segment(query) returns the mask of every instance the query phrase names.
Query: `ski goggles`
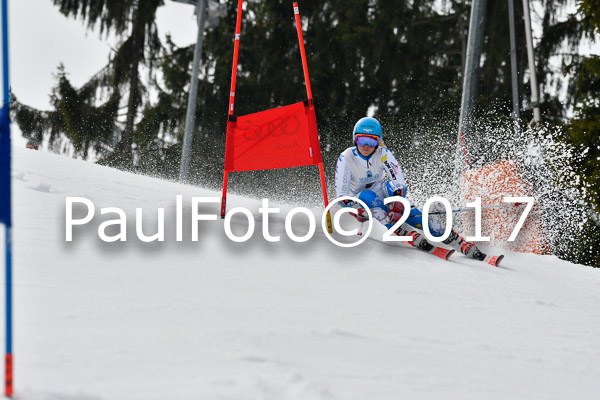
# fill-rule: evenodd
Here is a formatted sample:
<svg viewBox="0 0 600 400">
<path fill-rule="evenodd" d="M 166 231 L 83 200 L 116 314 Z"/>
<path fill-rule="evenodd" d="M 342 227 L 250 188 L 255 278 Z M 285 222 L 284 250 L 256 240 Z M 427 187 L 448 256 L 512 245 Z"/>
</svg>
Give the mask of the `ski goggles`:
<svg viewBox="0 0 600 400">
<path fill-rule="evenodd" d="M 363 147 L 361 146 L 375 147 L 378 145 L 379 141 L 379 137 L 374 135 L 373 135 L 356 134 L 356 143 L 357 145 Z"/>
</svg>

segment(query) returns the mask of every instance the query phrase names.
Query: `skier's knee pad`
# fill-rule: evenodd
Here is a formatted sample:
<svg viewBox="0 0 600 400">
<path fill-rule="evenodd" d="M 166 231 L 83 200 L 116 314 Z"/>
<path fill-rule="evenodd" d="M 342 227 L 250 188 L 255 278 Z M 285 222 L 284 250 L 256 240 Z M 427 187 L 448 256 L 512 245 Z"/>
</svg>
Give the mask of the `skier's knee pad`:
<svg viewBox="0 0 600 400">
<path fill-rule="evenodd" d="M 416 228 L 423 230 L 422 212 L 415 207 L 413 207 L 410 212 L 409 217 L 406 222 L 410 225 Z M 433 237 L 439 237 L 443 235 L 444 230 L 442 225 L 437 221 L 430 218 L 429 221 L 429 231 Z"/>
<path fill-rule="evenodd" d="M 430 228 L 429 230 L 432 236 L 435 237 L 441 237 L 443 234 L 443 232 L 439 230 L 438 230 L 431 226 L 431 224 L 430 223 Z"/>
</svg>

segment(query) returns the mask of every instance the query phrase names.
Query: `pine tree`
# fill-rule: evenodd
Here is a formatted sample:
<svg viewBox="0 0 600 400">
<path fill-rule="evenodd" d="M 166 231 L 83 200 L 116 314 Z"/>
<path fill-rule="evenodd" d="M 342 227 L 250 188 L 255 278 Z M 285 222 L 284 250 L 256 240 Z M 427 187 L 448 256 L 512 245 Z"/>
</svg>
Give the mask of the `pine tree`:
<svg viewBox="0 0 600 400">
<path fill-rule="evenodd" d="M 582 163 L 577 166 L 583 179 L 582 187 L 587 191 L 590 204 L 590 218 L 584 227 L 581 236 L 581 244 L 575 261 L 600 267 L 600 151 L 600 55 L 592 55 L 588 57 L 576 57 L 570 65 L 566 66 L 566 71 L 576 78 L 571 88 L 572 101 L 575 106 L 575 116 L 567 126 L 568 132 L 567 140 L 579 149 L 583 155 Z M 583 17 L 580 21 L 580 26 L 588 37 L 593 40 L 600 38 L 600 0 L 582 0 L 579 6 L 579 11 Z"/>
<path fill-rule="evenodd" d="M 151 70 L 161 47 L 155 23 L 156 9 L 163 4 L 163 0 L 52 0 L 65 16 L 80 19 L 91 28 L 99 27 L 101 35 L 115 34 L 120 40 L 118 47 L 106 67 L 80 90 L 75 90 L 71 85 L 63 68 L 58 71 L 58 85 L 54 92 L 53 103 L 55 111 L 43 113 L 16 103 L 15 108 L 16 119 L 19 124 L 25 126 L 24 133 L 40 135 L 40 130 L 50 133 L 51 139 L 57 136 L 56 132 L 64 133 L 71 141 L 79 155 L 87 158 L 88 150 L 83 145 L 92 145 L 97 149 L 107 144 L 106 136 L 112 136 L 118 115 L 116 109 L 121 100 L 126 100 L 126 113 L 124 127 L 120 132 L 120 139 L 111 154 L 103 159 L 104 163 L 124 168 L 131 168 L 133 164 L 134 131 L 138 110 L 143 103 L 148 91 L 140 76 L 140 65 L 145 65 Z M 94 113 L 102 114 L 106 120 L 108 111 L 113 112 L 109 115 L 113 120 L 108 130 L 101 135 L 97 135 L 88 129 L 93 122 L 90 118 Z M 38 122 L 35 126 L 35 133 L 28 130 L 33 126 L 27 123 L 27 119 Z M 122 96 L 124 90 L 128 95 Z M 74 115 L 84 119 L 78 120 Z"/>
<path fill-rule="evenodd" d="M 99 88 L 106 85 L 107 68 L 103 69 L 82 87 L 78 89 L 72 87 L 64 67 L 61 63 L 56 74 L 57 84 L 50 95 L 53 111 L 40 111 L 20 103 L 14 95 L 11 104 L 13 116 L 24 136 L 32 138 L 41 143 L 46 135 L 51 148 L 60 153 L 74 151 L 73 155 L 87 159 L 90 149 L 99 155 L 111 150 L 114 144 L 114 134 L 118 130 L 117 119 L 121 95 L 119 91 L 112 91 L 109 96 L 105 96 Z M 101 102 L 100 97 L 108 97 Z"/>
</svg>

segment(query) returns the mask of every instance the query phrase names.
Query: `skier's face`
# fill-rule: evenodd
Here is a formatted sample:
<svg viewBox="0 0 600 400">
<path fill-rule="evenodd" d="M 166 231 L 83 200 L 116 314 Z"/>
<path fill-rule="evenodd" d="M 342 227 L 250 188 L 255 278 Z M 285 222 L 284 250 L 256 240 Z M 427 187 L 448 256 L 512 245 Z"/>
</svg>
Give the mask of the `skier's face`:
<svg viewBox="0 0 600 400">
<path fill-rule="evenodd" d="M 358 147 L 359 151 L 364 157 L 368 157 L 374 152 L 377 145 L 379 141 L 378 137 L 371 135 L 362 135 L 356 134 L 356 146 Z"/>
<path fill-rule="evenodd" d="M 361 146 L 359 146 L 357 145 L 359 151 L 364 157 L 368 157 L 369 156 L 375 151 L 375 147 L 371 147 L 367 145 Z"/>
</svg>

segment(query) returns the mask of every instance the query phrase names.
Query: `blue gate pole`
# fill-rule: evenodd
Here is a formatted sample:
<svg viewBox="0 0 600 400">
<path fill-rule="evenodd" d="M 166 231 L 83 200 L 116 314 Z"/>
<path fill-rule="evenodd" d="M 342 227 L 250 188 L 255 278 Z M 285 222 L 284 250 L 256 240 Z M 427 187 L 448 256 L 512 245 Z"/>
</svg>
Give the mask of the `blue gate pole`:
<svg viewBox="0 0 600 400">
<path fill-rule="evenodd" d="M 0 219 L 5 225 L 6 275 L 5 288 L 6 296 L 6 344 L 5 367 L 5 396 L 12 397 L 13 392 L 13 365 L 12 342 L 12 240 L 11 178 L 10 174 L 11 164 L 10 125 L 10 99 L 8 41 L 8 7 L 7 0 L 2 0 L 2 46 L 3 102 L 0 118 L 0 186 L 4 199 L 0 199 Z"/>
<path fill-rule="evenodd" d="M 6 224 L 5 231 L 6 253 L 6 334 L 6 344 L 5 367 L 5 395 L 12 398 L 13 390 L 13 365 L 12 342 L 12 253 L 11 249 L 12 245 L 11 234 L 11 227 Z"/>
</svg>

